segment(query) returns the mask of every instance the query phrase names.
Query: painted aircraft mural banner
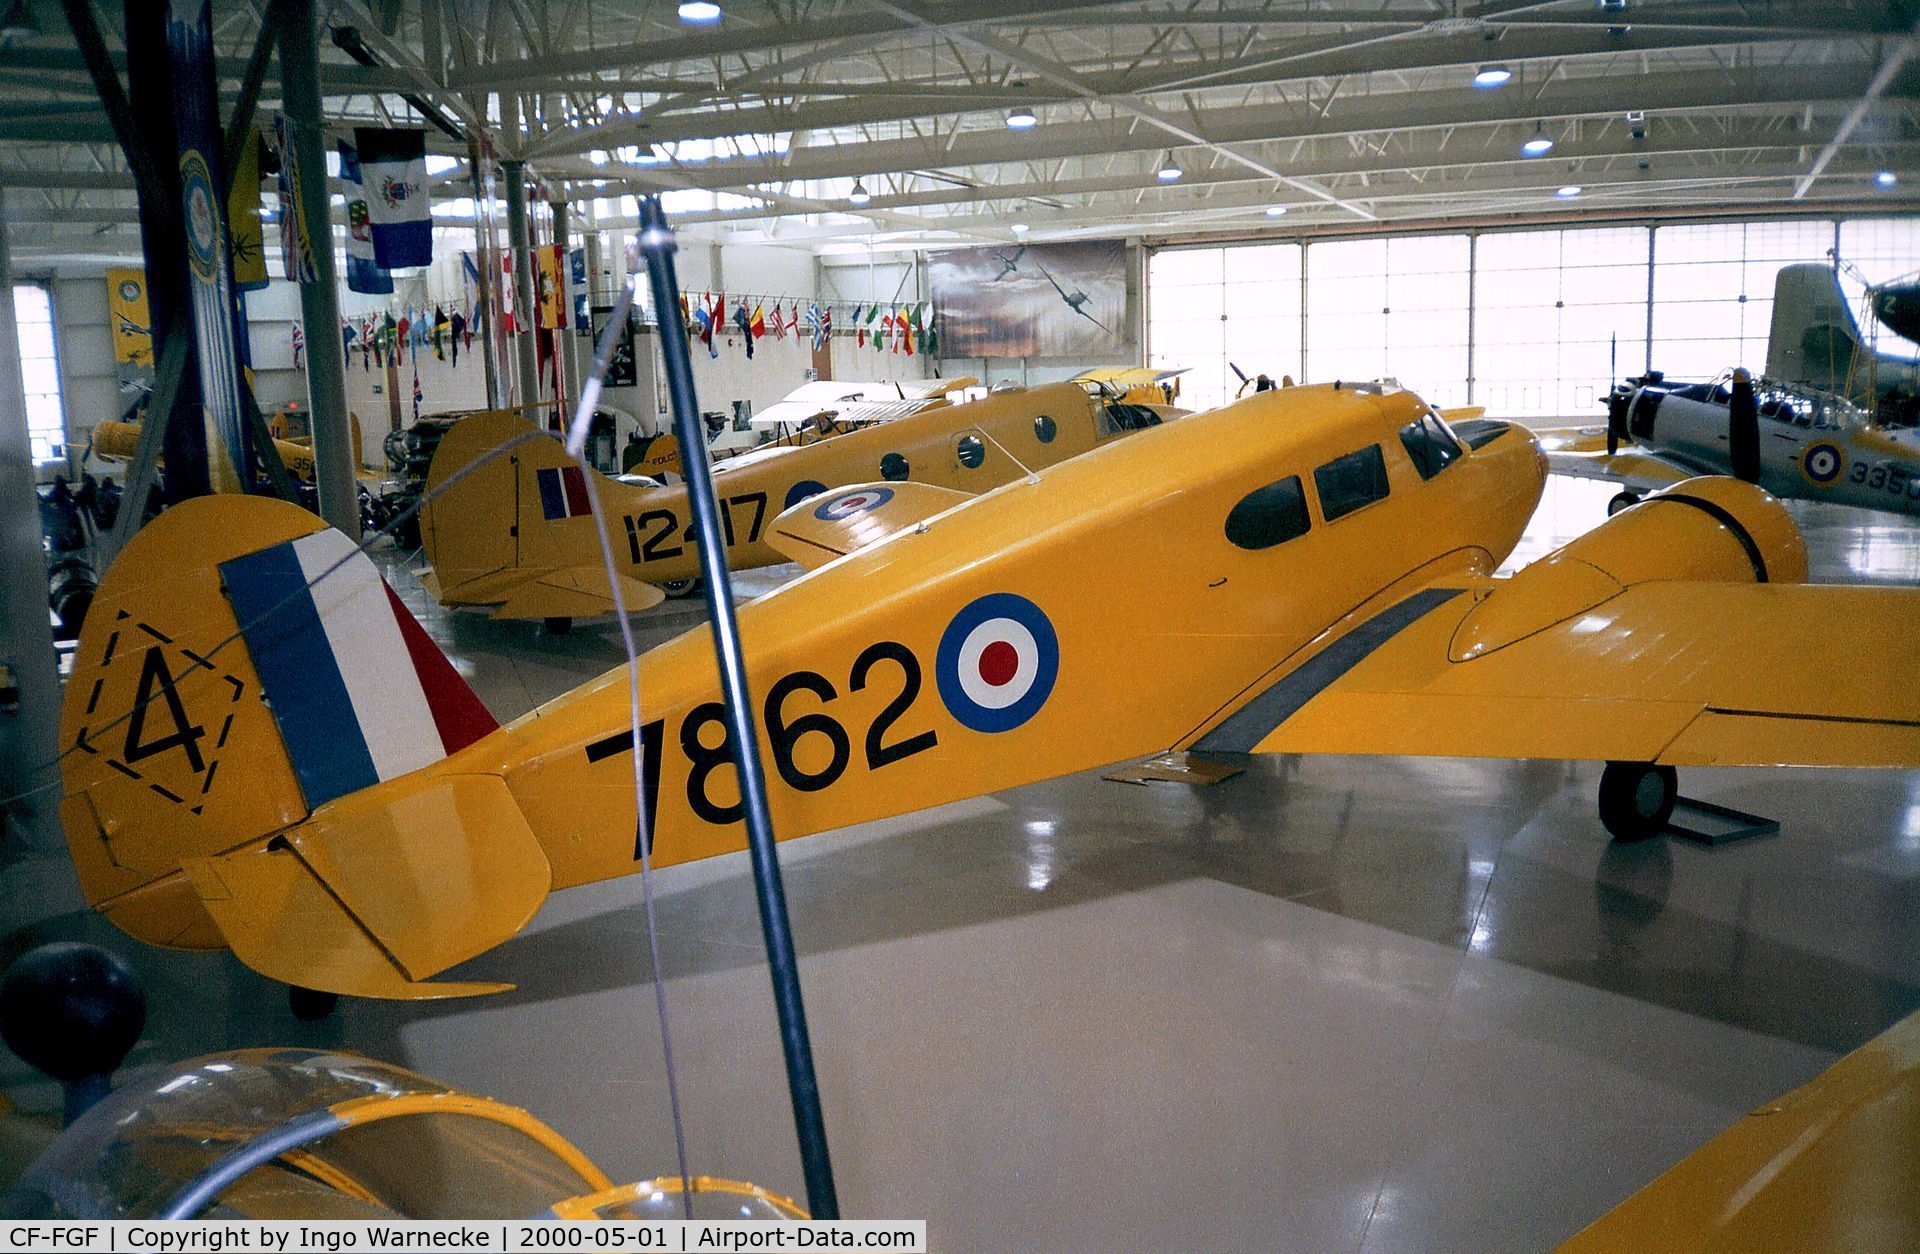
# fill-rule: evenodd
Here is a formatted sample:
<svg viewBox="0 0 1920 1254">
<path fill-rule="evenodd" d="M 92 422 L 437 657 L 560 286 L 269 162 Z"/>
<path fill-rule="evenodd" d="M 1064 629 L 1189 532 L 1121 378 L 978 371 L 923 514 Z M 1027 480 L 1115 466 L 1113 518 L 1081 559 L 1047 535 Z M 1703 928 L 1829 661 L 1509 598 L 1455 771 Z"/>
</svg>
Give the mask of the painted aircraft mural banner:
<svg viewBox="0 0 1920 1254">
<path fill-rule="evenodd" d="M 1011 245 L 940 252 L 930 260 L 933 302 L 940 311 L 939 332 L 944 357 L 1108 357 L 1131 340 L 1126 331 L 1126 249 L 1121 241 L 1095 241 L 1027 246 Z"/>
</svg>

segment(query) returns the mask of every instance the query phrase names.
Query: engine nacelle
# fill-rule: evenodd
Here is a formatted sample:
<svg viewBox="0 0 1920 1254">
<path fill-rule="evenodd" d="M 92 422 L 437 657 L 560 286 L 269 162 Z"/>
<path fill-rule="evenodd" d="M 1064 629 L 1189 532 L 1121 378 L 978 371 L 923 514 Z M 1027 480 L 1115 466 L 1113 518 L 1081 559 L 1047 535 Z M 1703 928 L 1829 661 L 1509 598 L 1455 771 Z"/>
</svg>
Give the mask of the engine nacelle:
<svg viewBox="0 0 1920 1254">
<path fill-rule="evenodd" d="M 1795 523 L 1776 499 L 1760 488 L 1732 478 L 1713 476 L 1686 480 L 1649 497 L 1524 569 L 1473 608 L 1457 628 L 1450 649 L 1451 659 L 1464 662 L 1582 614 L 1635 584 L 1658 580 L 1797 583 L 1805 580 L 1808 565 L 1804 541 Z"/>
</svg>

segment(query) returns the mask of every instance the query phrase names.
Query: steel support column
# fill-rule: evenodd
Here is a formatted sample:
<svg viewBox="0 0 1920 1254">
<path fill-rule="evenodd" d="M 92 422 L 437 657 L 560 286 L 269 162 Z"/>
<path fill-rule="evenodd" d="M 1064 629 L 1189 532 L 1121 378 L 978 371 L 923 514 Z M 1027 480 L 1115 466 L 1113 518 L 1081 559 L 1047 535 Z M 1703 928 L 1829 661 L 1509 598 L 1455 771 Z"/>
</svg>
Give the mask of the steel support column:
<svg viewBox="0 0 1920 1254">
<path fill-rule="evenodd" d="M 527 207 L 525 162 L 516 160 L 502 160 L 501 167 L 506 187 L 509 246 L 515 291 L 516 316 L 514 337 L 518 394 L 514 401 L 521 405 L 536 403 L 540 397 L 536 346 L 531 328 L 537 326 L 538 315 L 531 275 L 532 255 Z"/>
<path fill-rule="evenodd" d="M 4 805 L 7 832 L 36 847 L 60 844 L 58 769 L 51 765 L 56 752 L 60 695 L 48 608 L 48 589 L 32 453 L 16 329 L 4 209 L 4 192 L 0 192 L 0 623 L 6 624 L 0 655 L 20 696 L 17 708 L 0 710 L 0 797 L 14 799 Z"/>
<path fill-rule="evenodd" d="M 285 111 L 289 120 L 293 152 L 282 156 L 297 163 L 303 215 L 313 233 L 314 282 L 299 284 L 305 340 L 310 413 L 320 514 L 334 527 L 357 539 L 360 534 L 360 514 L 340 343 L 340 321 L 319 81 L 315 0 L 285 0 L 280 6 L 280 63 Z"/>
</svg>

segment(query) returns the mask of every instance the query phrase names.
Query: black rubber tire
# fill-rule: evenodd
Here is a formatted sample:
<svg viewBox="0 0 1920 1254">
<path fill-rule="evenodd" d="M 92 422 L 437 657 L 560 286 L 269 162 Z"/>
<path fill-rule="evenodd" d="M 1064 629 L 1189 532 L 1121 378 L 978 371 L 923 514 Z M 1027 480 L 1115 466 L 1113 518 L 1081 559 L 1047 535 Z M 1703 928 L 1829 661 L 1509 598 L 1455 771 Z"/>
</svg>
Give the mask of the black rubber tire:
<svg viewBox="0 0 1920 1254">
<path fill-rule="evenodd" d="M 295 1019 L 304 1022 L 316 1022 L 326 1018 L 336 1009 L 339 999 L 339 994 L 311 989 L 299 986 L 288 986 L 288 1002 L 290 1011 Z"/>
<path fill-rule="evenodd" d="M 683 599 L 698 594 L 704 586 L 704 577 L 694 576 L 683 580 L 667 581 L 658 585 L 668 598 Z"/>
<path fill-rule="evenodd" d="M 1619 842 L 1637 842 L 1657 836 L 1665 831 L 1678 797 L 1677 774 L 1673 767 L 1635 762 L 1609 762 L 1603 771 L 1598 792 L 1599 817 L 1606 830 Z"/>
<path fill-rule="evenodd" d="M 1639 494 L 1629 491 L 1622 491 L 1610 499 L 1607 506 L 1607 517 L 1612 517 L 1628 508 L 1641 502 L 1642 498 Z"/>
</svg>

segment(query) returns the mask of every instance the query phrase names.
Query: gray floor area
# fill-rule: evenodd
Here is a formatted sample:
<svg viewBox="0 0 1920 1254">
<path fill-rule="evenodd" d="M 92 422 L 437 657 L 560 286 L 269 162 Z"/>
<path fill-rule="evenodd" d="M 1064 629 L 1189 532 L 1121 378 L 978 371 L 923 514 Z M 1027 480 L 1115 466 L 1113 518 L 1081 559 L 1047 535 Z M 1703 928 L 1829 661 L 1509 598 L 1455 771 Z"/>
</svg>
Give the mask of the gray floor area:
<svg viewBox="0 0 1920 1254">
<path fill-rule="evenodd" d="M 1613 847 L 1592 813 L 1597 767 L 1556 763 L 1336 758 L 1257 760 L 1244 775 L 1209 789 L 1111 784 L 1092 772 L 791 844 L 782 851 L 843 1204 L 849 1215 L 928 1218 L 935 1249 L 1538 1250 L 1568 1236 L 1755 1104 L 1802 1081 L 1920 1004 L 1920 773 L 1687 771 L 1687 793 L 1779 818 L 1780 835 L 1714 850 L 1666 840 Z M 163 954 L 126 941 L 79 906 L 62 853 L 15 856 L 0 884 L 8 953 L 48 935 L 95 938 L 135 960 L 153 991 L 153 1017 L 136 1065 L 239 1044 L 332 1042 L 531 1108 L 622 1179 L 672 1171 L 673 1150 L 636 879 L 557 894 L 524 936 L 460 970 L 520 984 L 494 999 L 410 1006 L 354 1003 L 316 1027 L 289 1019 L 281 991 L 227 958 Z M 802 1192 L 745 858 L 736 855 L 660 874 L 663 964 L 694 1169 Z M 498 715 L 514 715 L 619 662 L 617 632 L 590 623 L 561 638 L 439 610 L 401 573 L 394 581 Z M 1797 507 L 1821 580 L 1920 582 L 1920 527 L 1839 507 Z M 1610 489 L 1556 480 L 1517 559 L 1531 558 L 1598 521 Z M 650 642 L 699 624 L 698 602 L 670 602 L 644 618 Z M 50 1107 L 56 1095 L 5 1058 L 0 1083 L 23 1107 Z M 794 573 L 785 568 L 742 577 L 757 592 Z"/>
</svg>

